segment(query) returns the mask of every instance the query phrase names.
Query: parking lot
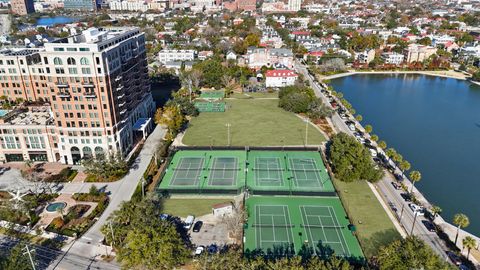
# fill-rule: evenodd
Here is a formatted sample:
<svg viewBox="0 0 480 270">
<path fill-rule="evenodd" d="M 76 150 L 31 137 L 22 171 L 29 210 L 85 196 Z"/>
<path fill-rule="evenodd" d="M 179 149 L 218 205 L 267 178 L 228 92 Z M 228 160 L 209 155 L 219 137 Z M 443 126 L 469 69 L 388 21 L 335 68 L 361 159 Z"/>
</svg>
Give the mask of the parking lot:
<svg viewBox="0 0 480 270">
<path fill-rule="evenodd" d="M 191 229 L 190 232 L 192 245 L 193 244 L 197 246 L 203 245 L 201 246 L 207 246 L 213 244 L 220 246 L 226 245 L 227 244 L 231 244 L 231 241 L 228 236 L 228 232 L 226 224 L 220 222 L 214 223 L 208 223 L 204 222 L 199 232 L 193 232 Z"/>
</svg>

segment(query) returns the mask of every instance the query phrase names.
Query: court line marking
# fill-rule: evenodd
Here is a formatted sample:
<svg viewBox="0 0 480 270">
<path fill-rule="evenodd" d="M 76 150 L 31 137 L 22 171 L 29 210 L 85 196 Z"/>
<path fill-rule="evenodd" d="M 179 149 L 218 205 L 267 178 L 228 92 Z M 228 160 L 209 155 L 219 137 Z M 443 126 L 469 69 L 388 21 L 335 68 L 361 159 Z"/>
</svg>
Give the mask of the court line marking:
<svg viewBox="0 0 480 270">
<path fill-rule="evenodd" d="M 340 230 L 341 235 L 343 240 L 345 243 L 347 250 L 344 249 L 344 253 L 346 251 L 348 251 L 348 254 L 346 255 L 350 255 L 351 253 L 349 247 L 342 230 Z M 329 207 L 332 208 L 333 211 L 332 220 L 334 216 L 335 218 L 335 219 L 337 223 L 337 224 L 341 224 L 340 223 L 332 206 Z M 341 239 L 340 240 L 341 242 Z M 343 244 L 342 245 L 343 247 Z"/>
<path fill-rule="evenodd" d="M 288 160 L 290 164 L 290 169 L 289 169 L 292 173 L 294 180 L 295 186 L 298 188 L 312 188 L 316 187 L 323 188 L 324 186 L 320 175 L 318 169 L 316 162 L 316 160 L 312 158 L 305 159 L 295 158 L 290 158 L 289 156 Z M 307 169 L 305 168 L 305 164 L 300 163 L 295 166 L 294 160 L 298 160 L 310 162 L 314 167 L 313 169 L 315 174 L 315 179 L 311 179 L 307 177 Z M 317 186 L 311 187 L 302 187 L 299 182 L 313 182 L 318 185 Z M 304 173 L 304 178 L 300 178 L 300 173 Z M 302 168 L 298 168 L 301 164 Z"/>
</svg>

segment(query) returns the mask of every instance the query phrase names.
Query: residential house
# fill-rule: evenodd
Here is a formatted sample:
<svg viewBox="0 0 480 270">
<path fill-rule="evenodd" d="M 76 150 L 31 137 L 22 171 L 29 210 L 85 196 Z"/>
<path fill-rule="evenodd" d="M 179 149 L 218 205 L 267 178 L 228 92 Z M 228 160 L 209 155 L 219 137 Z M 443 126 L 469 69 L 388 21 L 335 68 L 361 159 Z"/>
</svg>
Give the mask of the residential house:
<svg viewBox="0 0 480 270">
<path fill-rule="evenodd" d="M 192 61 L 194 60 L 197 53 L 195 50 L 171 50 L 167 49 L 165 50 L 161 50 L 158 55 L 159 61 L 164 64 L 168 62 L 177 61 Z"/>
<path fill-rule="evenodd" d="M 387 64 L 399 65 L 402 63 L 403 63 L 405 56 L 402 54 L 397 53 L 393 52 L 385 52 L 381 54 L 381 59 Z"/>
<path fill-rule="evenodd" d="M 404 50 L 405 60 L 407 63 L 418 62 L 422 62 L 424 61 L 437 52 L 437 48 L 429 46 L 427 46 L 416 44 L 411 44 Z"/>
<path fill-rule="evenodd" d="M 298 76 L 294 71 L 290 70 L 267 70 L 265 77 L 266 77 L 265 81 L 266 87 L 282 87 L 294 85 L 296 80 L 297 80 Z"/>
</svg>

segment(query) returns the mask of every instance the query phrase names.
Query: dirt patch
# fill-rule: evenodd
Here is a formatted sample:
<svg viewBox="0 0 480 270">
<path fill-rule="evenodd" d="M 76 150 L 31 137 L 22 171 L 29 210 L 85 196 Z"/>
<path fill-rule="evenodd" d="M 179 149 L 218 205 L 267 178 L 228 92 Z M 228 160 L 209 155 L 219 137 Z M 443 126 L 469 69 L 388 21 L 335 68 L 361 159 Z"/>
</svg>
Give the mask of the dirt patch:
<svg viewBox="0 0 480 270">
<path fill-rule="evenodd" d="M 326 119 L 319 119 L 315 121 L 315 124 L 329 137 L 333 136 L 334 135 L 334 131 L 332 127 L 330 125 Z"/>
</svg>

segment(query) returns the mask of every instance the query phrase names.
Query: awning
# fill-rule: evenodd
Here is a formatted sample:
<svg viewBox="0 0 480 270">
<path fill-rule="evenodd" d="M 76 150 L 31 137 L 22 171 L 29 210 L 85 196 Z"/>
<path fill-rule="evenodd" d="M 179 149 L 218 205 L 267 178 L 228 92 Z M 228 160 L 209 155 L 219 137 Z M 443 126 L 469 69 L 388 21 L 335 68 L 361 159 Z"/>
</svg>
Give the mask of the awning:
<svg viewBox="0 0 480 270">
<path fill-rule="evenodd" d="M 140 131 L 144 131 L 146 127 L 147 127 L 151 120 L 151 118 L 139 118 L 133 126 L 133 130 Z"/>
</svg>

